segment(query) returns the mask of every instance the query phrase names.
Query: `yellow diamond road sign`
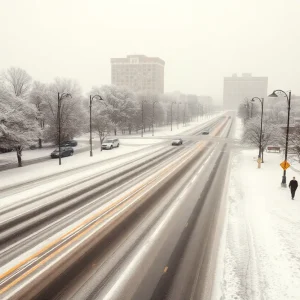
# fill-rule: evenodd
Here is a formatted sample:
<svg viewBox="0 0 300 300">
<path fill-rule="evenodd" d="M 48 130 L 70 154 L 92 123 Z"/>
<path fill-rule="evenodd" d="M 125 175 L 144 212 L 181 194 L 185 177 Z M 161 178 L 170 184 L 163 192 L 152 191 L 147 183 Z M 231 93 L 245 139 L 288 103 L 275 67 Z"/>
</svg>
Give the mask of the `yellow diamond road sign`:
<svg viewBox="0 0 300 300">
<path fill-rule="evenodd" d="M 284 171 L 285 170 L 287 169 L 291 166 L 290 165 L 287 161 L 283 161 L 280 165 Z"/>
</svg>

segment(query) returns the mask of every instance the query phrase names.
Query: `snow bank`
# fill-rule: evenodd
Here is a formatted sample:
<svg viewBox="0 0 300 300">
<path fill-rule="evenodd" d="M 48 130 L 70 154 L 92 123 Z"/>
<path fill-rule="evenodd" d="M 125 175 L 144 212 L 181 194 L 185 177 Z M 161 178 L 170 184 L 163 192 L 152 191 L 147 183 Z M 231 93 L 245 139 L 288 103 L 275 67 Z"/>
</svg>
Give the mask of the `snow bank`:
<svg viewBox="0 0 300 300">
<path fill-rule="evenodd" d="M 1 172 L 1 178 L 0 189 L 15 184 L 20 184 L 32 180 L 39 179 L 54 174 L 58 174 L 65 171 L 84 166 L 90 166 L 91 170 L 90 172 L 99 170 L 99 166 L 93 166 L 93 164 L 101 161 L 105 161 L 126 154 L 126 161 L 135 158 L 131 155 L 141 155 L 135 152 L 140 150 L 147 151 L 146 147 L 149 147 L 149 144 L 141 144 L 130 146 L 122 145 L 118 148 L 111 150 L 100 151 L 100 149 L 94 149 L 93 153 L 93 157 L 89 157 L 89 151 L 77 154 L 74 151 L 74 156 L 62 158 L 62 165 L 58 166 L 58 159 L 51 159 L 48 161 L 30 165 L 25 167 L 12 169 Z M 152 148 L 148 148 L 150 153 L 154 151 Z M 153 139 L 153 143 L 158 141 Z"/>
<path fill-rule="evenodd" d="M 215 285 L 212 299 L 225 300 L 230 299 L 243 300 L 247 299 L 286 300 L 300 300 L 300 190 L 296 195 L 295 200 L 291 200 L 289 188 L 281 188 L 282 170 L 279 165 L 282 160 L 282 154 L 270 153 L 265 153 L 265 161 L 261 169 L 257 169 L 257 164 L 253 157 L 257 157 L 257 150 L 243 150 L 235 155 L 232 162 L 232 168 L 230 177 L 227 204 L 227 219 L 225 223 L 218 261 Z M 294 175 L 300 181 L 300 175 L 289 168 L 287 174 L 287 181 L 291 180 Z"/>
<path fill-rule="evenodd" d="M 39 149 L 39 148 L 32 150 L 28 149 L 22 151 L 22 159 L 23 161 L 30 160 L 43 157 L 50 157 L 51 152 L 58 147 L 55 146 L 50 146 L 43 148 Z M 11 152 L 5 153 L 0 153 L 0 165 L 4 165 L 17 162 L 17 156 L 15 151 Z M 74 151 L 75 151 L 84 147 L 88 147 L 90 145 L 86 142 L 82 142 L 84 143 L 79 143 L 75 148 L 74 146 Z"/>
</svg>

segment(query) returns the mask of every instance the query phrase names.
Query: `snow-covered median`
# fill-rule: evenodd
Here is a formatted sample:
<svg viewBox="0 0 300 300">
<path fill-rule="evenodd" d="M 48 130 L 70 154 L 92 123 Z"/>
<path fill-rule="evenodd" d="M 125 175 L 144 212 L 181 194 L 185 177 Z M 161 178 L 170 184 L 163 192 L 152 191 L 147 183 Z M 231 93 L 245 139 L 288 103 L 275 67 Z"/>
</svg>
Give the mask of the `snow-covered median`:
<svg viewBox="0 0 300 300">
<path fill-rule="evenodd" d="M 47 144 L 47 147 L 41 149 L 37 148 L 32 150 L 28 149 L 22 151 L 22 161 L 33 160 L 33 159 L 50 157 L 51 152 L 57 148 L 57 146 L 48 146 Z M 17 161 L 17 156 L 15 151 L 11 151 L 13 152 L 1 153 L 0 156 L 0 166 L 18 162 Z M 74 151 L 76 151 L 85 147 L 86 149 L 90 145 L 86 142 L 82 142 L 84 143 L 79 143 L 75 148 L 74 146 Z"/>
<path fill-rule="evenodd" d="M 76 154 L 76 150 L 73 157 L 66 157 L 62 158 L 62 165 L 58 165 L 58 159 L 49 159 L 49 161 L 42 162 L 37 164 L 33 164 L 22 168 L 17 168 L 4 171 L 1 172 L 2 178 L 1 177 L 0 189 L 2 189 L 15 184 L 20 184 L 52 175 L 71 170 L 75 168 L 86 166 L 90 166 L 90 170 L 84 173 L 81 170 L 81 175 L 91 175 L 91 173 L 99 171 L 99 166 L 93 164 L 103 161 L 103 163 L 107 163 L 108 168 L 111 162 L 109 160 L 126 155 L 126 160 L 130 160 L 138 156 L 145 155 L 147 152 L 152 153 L 156 149 L 166 147 L 165 143 L 161 144 L 157 144 L 157 142 L 163 142 L 160 140 L 152 140 L 153 147 L 148 144 L 136 144 L 133 146 L 128 145 L 128 146 L 121 144 L 119 148 L 115 148 L 111 150 L 104 150 L 102 151 L 98 148 L 93 151 L 93 157 L 90 157 L 88 151 L 82 153 Z M 102 165 L 100 170 L 104 170 Z M 122 157 L 122 161 L 124 164 L 124 160 Z M 154 147 L 156 143 L 157 147 Z"/>
<path fill-rule="evenodd" d="M 300 300 L 300 190 L 296 192 L 295 200 L 291 200 L 289 188 L 281 188 L 282 170 L 278 164 L 283 160 L 281 154 L 265 153 L 265 162 L 259 170 L 253 157 L 257 158 L 257 150 L 243 150 L 233 157 L 227 203 L 227 215 L 219 254 L 214 292 L 212 299 L 217 300 L 238 299 L 243 300 L 247 299 L 286 300 L 291 299 Z M 288 168 L 287 173 L 287 182 L 291 180 L 294 175 L 300 181 L 300 174 Z"/>
</svg>

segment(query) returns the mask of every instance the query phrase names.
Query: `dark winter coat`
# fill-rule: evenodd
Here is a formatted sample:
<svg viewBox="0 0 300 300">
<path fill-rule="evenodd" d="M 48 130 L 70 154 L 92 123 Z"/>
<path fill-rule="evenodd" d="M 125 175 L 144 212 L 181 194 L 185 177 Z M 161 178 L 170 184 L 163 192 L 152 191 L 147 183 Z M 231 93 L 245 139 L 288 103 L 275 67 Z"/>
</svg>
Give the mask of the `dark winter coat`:
<svg viewBox="0 0 300 300">
<path fill-rule="evenodd" d="M 298 186 L 298 184 L 297 180 L 291 180 L 289 184 L 289 186 L 292 190 L 296 190 Z"/>
</svg>

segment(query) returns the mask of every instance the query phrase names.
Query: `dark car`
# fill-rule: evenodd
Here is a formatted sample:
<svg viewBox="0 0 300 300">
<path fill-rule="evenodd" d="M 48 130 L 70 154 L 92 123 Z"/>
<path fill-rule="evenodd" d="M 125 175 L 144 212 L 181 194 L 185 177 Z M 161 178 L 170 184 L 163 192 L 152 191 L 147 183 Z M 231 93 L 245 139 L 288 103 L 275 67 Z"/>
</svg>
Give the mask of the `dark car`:
<svg viewBox="0 0 300 300">
<path fill-rule="evenodd" d="M 74 147 L 78 145 L 76 144 L 78 144 L 76 140 L 71 140 L 69 141 L 65 141 L 60 145 L 63 147 Z"/>
<path fill-rule="evenodd" d="M 177 139 L 176 139 L 172 141 L 172 146 L 178 146 L 183 144 L 183 142 L 181 138 Z"/>
<path fill-rule="evenodd" d="M 72 156 L 74 152 L 73 148 L 71 147 L 61 147 L 61 157 Z M 51 158 L 59 158 L 59 150 L 58 148 L 54 150 L 51 154 Z"/>
<path fill-rule="evenodd" d="M 0 147 L 0 153 L 5 153 L 14 151 L 14 149 L 12 148 L 4 148 Z"/>
<path fill-rule="evenodd" d="M 202 132 L 202 135 L 209 135 L 209 132 L 210 131 L 206 130 Z"/>
</svg>

